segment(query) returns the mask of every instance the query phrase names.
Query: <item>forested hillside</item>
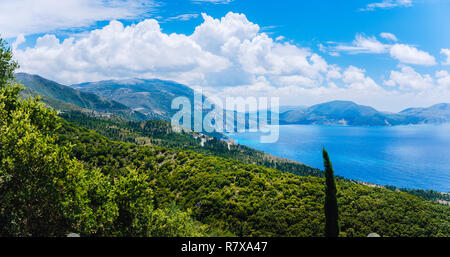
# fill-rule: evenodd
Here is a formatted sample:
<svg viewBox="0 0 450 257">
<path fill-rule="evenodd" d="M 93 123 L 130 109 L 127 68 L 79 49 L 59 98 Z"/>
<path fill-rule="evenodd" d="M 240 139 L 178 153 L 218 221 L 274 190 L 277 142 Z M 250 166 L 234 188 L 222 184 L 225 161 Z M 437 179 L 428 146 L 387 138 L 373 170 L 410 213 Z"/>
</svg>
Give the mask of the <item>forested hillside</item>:
<svg viewBox="0 0 450 257">
<path fill-rule="evenodd" d="M 59 118 L 51 111 L 34 101 L 15 100 L 17 88 L 5 88 L 2 93 L 2 136 L 2 180 L 1 189 L 4 194 L 1 204 L 2 235 L 59 235 L 71 231 L 87 235 L 212 235 L 232 234 L 242 236 L 323 236 L 323 178 L 303 177 L 233 160 L 156 146 L 143 146 L 112 141 L 94 132 L 70 124 Z M 364 236 L 374 231 L 384 236 L 426 236 L 449 235 L 449 222 L 450 208 L 433 204 L 407 194 L 339 181 L 338 186 L 342 236 Z"/>
<path fill-rule="evenodd" d="M 100 169 L 101 173 L 117 179 L 132 170 L 148 175 L 150 180 L 147 186 L 151 188 L 155 195 L 155 206 L 164 207 L 174 204 L 192 210 L 193 218 L 219 231 L 229 231 L 238 236 L 323 236 L 324 215 L 323 217 L 324 183 L 323 178 L 303 177 L 229 159 L 207 156 L 190 151 L 183 151 L 161 147 L 140 146 L 111 141 L 91 131 L 66 124 L 61 129 L 59 143 L 71 142 L 75 144 L 72 152 L 73 156 L 94 168 Z M 446 235 L 450 232 L 449 207 L 432 204 L 406 193 L 389 191 L 385 189 L 368 187 L 338 180 L 338 197 L 340 209 L 340 219 L 342 236 L 364 236 L 374 231 L 384 236 L 427 236 Z"/>
<path fill-rule="evenodd" d="M 59 115 L 66 120 L 80 126 L 91 129 L 104 136 L 113 140 L 134 143 L 140 145 L 149 145 L 162 146 L 185 150 L 190 150 L 207 155 L 217 156 L 241 161 L 245 163 L 256 164 L 286 172 L 302 176 L 310 176 L 323 177 L 322 171 L 297 162 L 264 153 L 243 145 L 234 144 L 230 142 L 214 138 L 184 129 L 181 131 L 173 131 L 170 122 L 156 120 L 137 122 L 126 120 L 119 117 L 106 118 L 91 116 L 81 112 L 67 112 Z M 434 202 L 440 201 L 442 203 L 450 201 L 449 195 L 431 190 L 398 188 L 393 186 L 388 185 L 384 187 L 392 191 L 402 191 L 422 198 Z M 338 179 L 349 181 L 349 180 L 338 176 Z M 364 182 L 358 181 L 353 181 L 356 183 L 365 184 Z"/>
<path fill-rule="evenodd" d="M 186 150 L 191 150 L 203 154 L 235 159 L 245 163 L 262 165 L 270 168 L 274 168 L 284 172 L 290 172 L 297 175 L 308 176 L 323 176 L 322 171 L 297 162 L 273 156 L 253 149 L 249 147 L 222 140 L 184 129 L 180 132 L 173 131 L 170 122 L 155 120 L 137 122 L 116 118 L 105 118 L 89 116 L 80 112 L 61 113 L 61 115 L 64 119 L 86 128 L 91 129 L 113 140 L 135 143 L 139 145 L 145 145 L 162 146 Z"/>
</svg>

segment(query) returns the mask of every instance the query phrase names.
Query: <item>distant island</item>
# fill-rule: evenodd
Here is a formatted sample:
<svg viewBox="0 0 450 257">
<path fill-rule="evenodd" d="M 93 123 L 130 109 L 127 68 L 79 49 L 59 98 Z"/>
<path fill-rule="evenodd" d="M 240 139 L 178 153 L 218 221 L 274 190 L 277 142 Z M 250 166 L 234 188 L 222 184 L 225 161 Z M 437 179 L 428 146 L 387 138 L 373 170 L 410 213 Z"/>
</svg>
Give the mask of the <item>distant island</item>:
<svg viewBox="0 0 450 257">
<path fill-rule="evenodd" d="M 334 101 L 315 105 L 307 108 L 284 111 L 280 115 L 280 124 L 306 124 L 329 125 L 373 126 L 387 126 L 400 125 L 423 124 L 441 124 L 450 122 L 450 104 L 446 103 L 437 104 L 427 108 L 409 108 L 398 113 L 393 113 L 381 112 L 371 107 L 360 105 L 350 101 Z"/>
</svg>

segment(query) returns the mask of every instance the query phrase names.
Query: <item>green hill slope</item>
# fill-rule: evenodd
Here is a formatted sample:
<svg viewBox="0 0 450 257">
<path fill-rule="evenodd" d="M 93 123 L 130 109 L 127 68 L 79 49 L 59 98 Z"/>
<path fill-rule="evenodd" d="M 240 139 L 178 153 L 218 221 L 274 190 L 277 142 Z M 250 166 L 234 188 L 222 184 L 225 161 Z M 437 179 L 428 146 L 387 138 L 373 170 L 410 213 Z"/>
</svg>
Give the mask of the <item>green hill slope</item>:
<svg viewBox="0 0 450 257">
<path fill-rule="evenodd" d="M 81 91 L 91 93 L 116 101 L 132 108 L 133 109 L 143 113 L 150 119 L 169 120 L 176 111 L 171 109 L 171 103 L 174 98 L 181 96 L 186 97 L 193 102 L 194 96 L 194 91 L 189 87 L 173 82 L 154 79 L 130 79 L 126 80 L 111 80 L 95 82 L 91 82 L 73 85 L 72 87 Z"/>
<path fill-rule="evenodd" d="M 59 144 L 74 143 L 72 155 L 90 167 L 98 169 L 112 178 L 120 178 L 133 169 L 149 176 L 147 185 L 154 193 L 155 206 L 163 207 L 175 203 L 182 208 L 192 210 L 192 217 L 212 228 L 230 232 L 239 236 L 323 236 L 324 218 L 323 212 L 324 190 L 324 179 L 315 177 L 303 177 L 252 164 L 247 164 L 235 160 L 203 155 L 190 151 L 185 151 L 154 146 L 142 146 L 112 141 L 89 130 L 65 123 L 59 132 Z M 403 192 L 394 192 L 381 188 L 374 188 L 338 180 L 337 184 L 342 236 L 365 236 L 373 231 L 383 236 L 450 236 L 450 207 L 434 204 Z"/>
<path fill-rule="evenodd" d="M 284 172 L 289 172 L 303 176 L 323 176 L 322 171 L 305 165 L 301 163 L 289 160 L 264 153 L 243 145 L 235 144 L 229 141 L 220 140 L 216 138 L 193 132 L 184 129 L 182 133 L 173 131 L 170 122 L 156 120 L 136 122 L 125 120 L 95 117 L 89 116 L 79 112 L 61 113 L 61 117 L 80 126 L 93 130 L 102 135 L 114 140 L 145 145 L 162 146 L 186 150 L 191 150 L 203 154 L 235 159 L 246 163 L 263 165 L 270 168 L 274 168 Z"/>
<path fill-rule="evenodd" d="M 46 104 L 60 111 L 81 110 L 90 110 L 100 113 L 118 115 L 125 118 L 133 120 L 145 120 L 146 116 L 141 113 L 132 110 L 128 107 L 122 104 L 96 95 L 91 93 L 81 92 L 70 87 L 59 84 L 53 81 L 48 80 L 37 75 L 32 75 L 24 73 L 17 73 L 15 76 L 18 82 L 26 86 L 29 89 L 23 93 L 33 96 L 40 95 L 44 97 L 43 100 Z"/>
</svg>

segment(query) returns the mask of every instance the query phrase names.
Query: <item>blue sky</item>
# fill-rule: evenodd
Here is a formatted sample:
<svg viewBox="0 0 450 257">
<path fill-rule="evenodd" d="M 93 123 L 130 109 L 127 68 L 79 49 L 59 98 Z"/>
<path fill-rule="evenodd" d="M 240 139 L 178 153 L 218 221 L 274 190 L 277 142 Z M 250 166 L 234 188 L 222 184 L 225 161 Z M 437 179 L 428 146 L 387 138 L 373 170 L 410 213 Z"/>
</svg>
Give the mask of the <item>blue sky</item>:
<svg viewBox="0 0 450 257">
<path fill-rule="evenodd" d="M 8 1 L 0 0 L 0 34 L 12 44 L 23 71 L 39 74 L 65 84 L 113 78 L 154 77 L 179 81 L 211 95 L 230 96 L 281 96 L 281 103 L 307 105 L 335 99 L 351 100 L 387 111 L 397 111 L 410 106 L 425 106 L 440 102 L 450 102 L 450 32 L 450 0 L 357 0 L 334 1 L 204 0 L 154 1 L 132 0 L 70 0 L 64 1 L 48 0 L 36 1 L 28 0 Z M 153 34 L 145 33 L 155 30 Z"/>
<path fill-rule="evenodd" d="M 167 8 L 160 15 L 169 17 L 187 13 L 198 13 L 205 12 L 214 17 L 223 17 L 230 11 L 245 14 L 249 20 L 259 25 L 273 37 L 282 36 L 303 47 L 309 47 L 318 51 L 318 44 L 332 41 L 345 43 L 353 41 L 356 33 L 363 33 L 369 36 L 377 36 L 383 32 L 393 33 L 400 41 L 417 46 L 439 58 L 445 58 L 439 54 L 442 47 L 450 47 L 450 1 L 442 0 L 431 0 L 413 1 L 411 5 L 400 6 L 393 8 L 379 8 L 372 11 L 360 11 L 371 3 L 384 2 L 381 0 L 307 1 L 237 0 L 227 4 L 194 4 L 189 1 L 168 1 L 163 5 Z M 386 67 L 395 68 L 397 62 L 383 56 L 353 55 L 347 55 L 339 57 L 327 56 L 333 63 L 344 65 L 358 65 L 363 66 L 374 76 L 380 77 L 385 75 Z M 170 22 L 161 26 L 169 33 L 173 32 L 190 34 L 201 21 L 201 16 L 186 22 Z M 425 71 L 430 71 L 425 67 L 420 67 Z"/>
</svg>

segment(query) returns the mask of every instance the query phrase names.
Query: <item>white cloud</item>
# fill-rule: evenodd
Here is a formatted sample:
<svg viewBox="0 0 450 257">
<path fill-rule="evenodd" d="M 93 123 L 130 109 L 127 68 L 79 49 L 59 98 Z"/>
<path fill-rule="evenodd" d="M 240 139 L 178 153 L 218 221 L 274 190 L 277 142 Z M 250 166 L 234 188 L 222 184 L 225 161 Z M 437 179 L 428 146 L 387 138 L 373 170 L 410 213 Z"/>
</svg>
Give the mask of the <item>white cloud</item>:
<svg viewBox="0 0 450 257">
<path fill-rule="evenodd" d="M 436 63 L 435 58 L 428 53 L 424 51 L 419 50 L 416 48 L 408 45 L 402 44 L 394 44 L 390 49 L 390 55 L 394 58 L 398 60 L 403 63 L 421 65 L 429 66 L 437 64 Z"/>
<path fill-rule="evenodd" d="M 333 48 L 335 49 L 333 50 L 338 51 L 347 52 L 351 54 L 368 53 L 383 53 L 387 52 L 389 46 L 384 44 L 380 42 L 374 37 L 365 37 L 364 35 L 358 34 L 357 34 L 355 39 L 352 43 L 352 45 L 339 44 Z"/>
<path fill-rule="evenodd" d="M 119 21 L 113 21 L 107 26 L 101 29 L 90 32 L 87 36 L 77 40 L 70 38 L 61 42 L 53 35 L 48 35 L 38 38 L 35 47 L 15 51 L 15 56 L 20 62 L 22 71 L 35 73 L 67 83 L 73 83 L 88 80 L 142 76 L 157 76 L 167 78 L 179 73 L 179 77 L 187 79 L 187 76 L 198 79 L 203 77 L 203 71 L 216 72 L 226 68 L 230 64 L 227 59 L 205 51 L 189 37 L 181 34 L 166 34 L 162 33 L 157 20 L 148 19 L 136 25 L 125 27 Z"/>
<path fill-rule="evenodd" d="M 309 87 L 316 87 L 318 86 L 317 81 L 303 76 L 297 75 L 292 75 L 290 76 L 281 76 L 276 78 L 278 86 L 279 85 L 286 86 L 290 86 Z"/>
<path fill-rule="evenodd" d="M 285 37 L 283 36 L 279 36 L 274 40 L 279 41 L 281 41 L 285 40 Z"/>
<path fill-rule="evenodd" d="M 331 65 L 328 67 L 327 78 L 328 79 L 339 79 L 343 76 L 342 75 L 340 71 L 342 69 L 336 65 Z"/>
<path fill-rule="evenodd" d="M 441 70 L 437 72 L 436 73 L 435 75 L 438 86 L 439 86 L 445 89 L 450 90 L 450 74 L 445 70 Z"/>
<path fill-rule="evenodd" d="M 413 46 L 405 44 L 384 44 L 378 41 L 376 37 L 367 37 L 361 34 L 356 34 L 356 38 L 351 45 L 347 44 L 342 44 L 333 42 L 329 42 L 332 46 L 326 47 L 322 45 L 319 45 L 319 50 L 325 53 L 327 49 L 331 49 L 330 55 L 338 56 L 340 51 L 350 54 L 360 54 L 362 53 L 379 54 L 389 53 L 391 57 L 392 57 L 403 63 L 430 66 L 436 64 L 435 58 L 427 52 L 420 50 Z M 395 35 L 388 33 L 381 33 L 380 35 L 384 38 L 396 41 Z M 441 53 L 446 54 L 448 49 L 442 49 Z"/>
<path fill-rule="evenodd" d="M 19 34 L 21 35 L 18 35 L 12 45 L 13 50 L 14 49 L 17 49 L 19 45 L 20 45 L 25 42 L 26 42 L 26 39 L 24 35 L 23 34 Z"/>
<path fill-rule="evenodd" d="M 41 0 L 37 1 L 33 0 L 0 0 L 0 30 L 3 37 L 8 38 L 15 37 L 21 34 L 25 35 L 39 33 L 45 33 L 50 31 L 81 27 L 91 25 L 98 21 L 117 19 L 124 19 L 142 17 L 148 12 L 152 11 L 156 5 L 153 1 L 137 0 L 64 0 Z"/>
<path fill-rule="evenodd" d="M 177 20 L 182 21 L 186 21 L 197 18 L 200 15 L 198 14 L 183 14 L 176 16 L 167 18 L 166 21 L 175 21 Z"/>
<path fill-rule="evenodd" d="M 221 48 L 233 47 L 231 46 L 236 43 L 242 44 L 240 43 L 251 40 L 257 37 L 260 29 L 258 25 L 248 21 L 244 14 L 230 13 L 220 19 L 216 19 L 203 13 L 202 14 L 204 21 L 202 24 L 197 27 L 192 35 L 192 39 L 200 44 L 204 50 L 216 53 L 221 52 Z"/>
<path fill-rule="evenodd" d="M 378 85 L 369 77 L 365 77 L 365 70 L 357 68 L 358 67 L 353 66 L 349 66 L 343 73 L 342 79 L 346 86 L 352 89 L 365 90 L 375 90 L 380 89 Z"/>
<path fill-rule="evenodd" d="M 177 80 L 192 86 L 204 86 L 219 87 L 252 84 L 261 76 L 274 83 L 292 83 L 297 81 L 299 85 L 320 85 L 330 68 L 323 58 L 307 49 L 303 49 L 288 43 L 280 43 L 275 41 L 266 34 L 260 32 L 260 27 L 256 24 L 249 22 L 243 14 L 230 13 L 220 19 L 215 19 L 203 13 L 204 22 L 197 27 L 192 35 L 174 34 L 166 34 L 162 32 L 157 21 L 152 19 L 146 20 L 135 25 L 124 27 L 122 23 L 114 21 L 104 28 L 92 31 L 78 38 L 69 38 L 61 42 L 53 35 L 48 35 L 38 38 L 35 47 L 15 51 L 15 55 L 21 64 L 21 71 L 39 74 L 64 83 L 73 83 L 111 78 L 146 77 L 156 77 Z M 299 81 L 300 76 L 305 81 Z"/>
<path fill-rule="evenodd" d="M 380 36 L 385 39 L 390 40 L 395 42 L 399 40 L 397 38 L 394 34 L 386 32 L 382 32 L 381 34 L 380 32 Z"/>
<path fill-rule="evenodd" d="M 330 57 L 331 56 L 338 57 L 341 55 L 337 52 L 329 52 Z"/>
<path fill-rule="evenodd" d="M 443 102 L 448 101 L 449 93 L 442 92 L 429 94 L 423 94 L 416 92 L 401 92 L 394 90 L 385 90 L 380 87 L 373 89 L 364 87 L 360 88 L 339 87 L 330 82 L 328 87 L 306 87 L 294 85 L 287 85 L 278 87 L 274 86 L 268 81 L 261 80 L 256 83 L 251 85 L 246 85 L 235 87 L 227 87 L 214 92 L 215 94 L 223 96 L 231 96 L 235 97 L 249 95 L 256 97 L 278 96 L 281 100 L 282 105 L 311 105 L 339 99 L 344 100 L 353 101 L 357 103 L 372 106 L 382 111 L 392 111 L 396 112 L 412 106 L 428 106 L 440 101 Z M 364 81 L 364 77 L 358 78 Z"/>
<path fill-rule="evenodd" d="M 434 82 L 431 76 L 427 74 L 422 76 L 422 75 L 418 73 L 412 68 L 408 66 L 401 66 L 399 71 L 391 71 L 390 75 L 390 79 L 384 82 L 385 85 L 390 86 L 398 86 L 400 90 L 422 90 L 427 89 L 432 87 Z"/>
<path fill-rule="evenodd" d="M 450 65 L 450 49 L 441 49 L 441 52 L 440 53 L 446 56 L 446 60 L 442 62 L 442 65 Z"/>
<path fill-rule="evenodd" d="M 381 2 L 371 3 L 366 6 L 365 8 L 361 8 L 360 11 L 373 11 L 376 9 L 387 9 L 397 7 L 408 7 L 412 6 L 412 0 L 384 0 Z"/>
</svg>

